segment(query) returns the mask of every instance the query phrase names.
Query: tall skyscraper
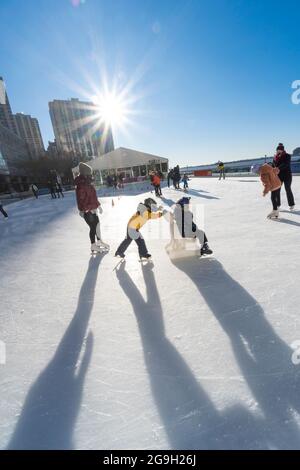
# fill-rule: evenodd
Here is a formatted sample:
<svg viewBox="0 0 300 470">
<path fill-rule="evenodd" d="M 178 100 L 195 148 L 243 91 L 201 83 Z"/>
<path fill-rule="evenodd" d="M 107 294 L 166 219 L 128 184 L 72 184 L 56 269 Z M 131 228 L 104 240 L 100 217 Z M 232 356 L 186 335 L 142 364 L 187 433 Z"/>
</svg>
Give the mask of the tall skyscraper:
<svg viewBox="0 0 300 470">
<path fill-rule="evenodd" d="M 90 102 L 84 102 L 73 98 L 70 100 L 55 100 L 49 103 L 49 110 L 57 146 L 58 152 L 67 153 L 71 154 L 73 159 L 77 157 L 84 160 L 90 160 L 93 156 L 97 157 L 110 151 L 114 150 L 114 143 L 111 128 L 106 126 L 100 122 L 99 112 L 96 106 Z"/>
<path fill-rule="evenodd" d="M 2 77 L 0 77 L 0 124 L 16 134 L 18 134 L 17 128 L 11 108 L 6 90 L 5 83 Z"/>
<path fill-rule="evenodd" d="M 22 113 L 18 113 L 14 115 L 18 134 L 27 144 L 30 156 L 35 159 L 39 158 L 45 154 L 45 150 L 42 138 L 38 121 L 36 118 L 32 118 L 30 115 L 26 115 Z"/>
</svg>

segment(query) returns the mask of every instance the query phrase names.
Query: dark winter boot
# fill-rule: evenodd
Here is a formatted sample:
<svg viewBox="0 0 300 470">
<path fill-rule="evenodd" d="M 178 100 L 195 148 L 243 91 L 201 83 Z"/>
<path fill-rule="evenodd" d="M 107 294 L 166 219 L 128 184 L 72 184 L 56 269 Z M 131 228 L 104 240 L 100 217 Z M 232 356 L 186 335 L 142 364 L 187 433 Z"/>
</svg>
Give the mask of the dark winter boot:
<svg viewBox="0 0 300 470">
<path fill-rule="evenodd" d="M 201 256 L 204 255 L 208 255 L 213 253 L 213 252 L 209 247 L 207 241 L 206 244 L 205 242 L 201 248 L 200 252 Z"/>
</svg>

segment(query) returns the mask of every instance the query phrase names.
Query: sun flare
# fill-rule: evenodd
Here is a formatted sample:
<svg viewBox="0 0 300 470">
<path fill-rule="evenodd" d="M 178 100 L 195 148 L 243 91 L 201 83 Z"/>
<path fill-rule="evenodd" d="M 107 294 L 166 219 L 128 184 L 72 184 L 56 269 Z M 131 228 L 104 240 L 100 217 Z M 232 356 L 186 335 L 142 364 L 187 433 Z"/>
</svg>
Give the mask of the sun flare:
<svg viewBox="0 0 300 470">
<path fill-rule="evenodd" d="M 121 98 L 120 96 L 112 92 L 108 92 L 102 95 L 96 95 L 93 97 L 93 101 L 97 106 L 99 110 L 99 115 L 104 122 L 108 125 L 115 126 L 119 127 L 123 125 L 127 115 L 128 111 L 126 104 Z"/>
</svg>

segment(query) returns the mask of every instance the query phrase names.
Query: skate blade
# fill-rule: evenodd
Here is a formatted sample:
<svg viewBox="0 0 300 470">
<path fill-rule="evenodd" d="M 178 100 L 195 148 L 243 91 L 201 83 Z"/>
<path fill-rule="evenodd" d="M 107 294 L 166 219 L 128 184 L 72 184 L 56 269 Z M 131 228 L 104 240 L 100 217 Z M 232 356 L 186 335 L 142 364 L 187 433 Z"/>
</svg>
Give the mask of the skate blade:
<svg viewBox="0 0 300 470">
<path fill-rule="evenodd" d="M 125 258 L 121 258 L 113 269 L 113 271 L 117 271 L 124 262 L 125 264 Z"/>
</svg>

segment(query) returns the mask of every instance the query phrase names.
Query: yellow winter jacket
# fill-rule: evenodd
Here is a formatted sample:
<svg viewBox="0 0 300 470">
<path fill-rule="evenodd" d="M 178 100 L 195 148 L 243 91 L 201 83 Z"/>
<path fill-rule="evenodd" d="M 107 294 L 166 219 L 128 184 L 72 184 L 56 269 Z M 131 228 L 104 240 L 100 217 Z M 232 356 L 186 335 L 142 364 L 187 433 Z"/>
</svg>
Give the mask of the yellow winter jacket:
<svg viewBox="0 0 300 470">
<path fill-rule="evenodd" d="M 160 218 L 163 214 L 160 212 L 152 212 L 146 208 L 147 207 L 142 204 L 140 204 L 137 211 L 130 219 L 128 223 L 128 228 L 130 228 L 139 231 L 140 229 L 148 220 Z"/>
</svg>

